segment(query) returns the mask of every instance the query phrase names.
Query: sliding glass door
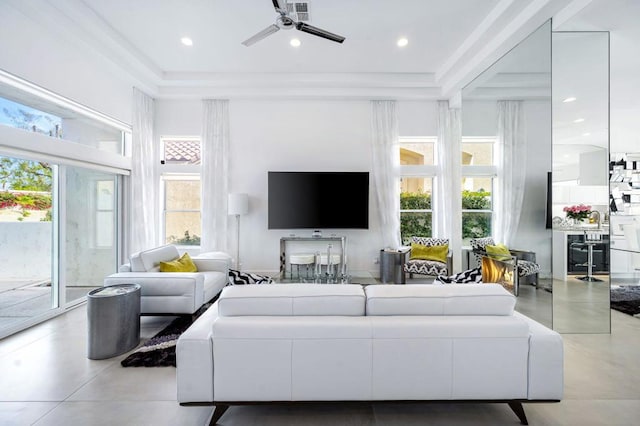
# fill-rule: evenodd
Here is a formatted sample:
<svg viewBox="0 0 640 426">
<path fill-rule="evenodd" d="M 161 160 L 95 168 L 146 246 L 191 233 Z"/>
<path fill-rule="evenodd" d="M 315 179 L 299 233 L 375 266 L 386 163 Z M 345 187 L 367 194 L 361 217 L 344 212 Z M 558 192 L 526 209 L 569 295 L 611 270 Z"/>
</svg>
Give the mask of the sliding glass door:
<svg viewBox="0 0 640 426">
<path fill-rule="evenodd" d="M 61 274 L 61 281 L 64 285 L 65 301 L 67 305 L 81 301 L 91 289 L 101 286 L 104 278 L 115 270 L 117 253 L 116 248 L 118 175 L 108 172 L 69 166 L 60 166 L 61 193 L 65 208 L 61 215 L 61 228 L 65 236 L 61 252 L 62 265 Z"/>
<path fill-rule="evenodd" d="M 53 215 L 53 193 L 55 186 L 55 166 L 45 162 L 10 156 L 0 156 L 0 258 L 3 266 L 0 270 L 0 331 L 13 328 L 19 324 L 46 313 L 58 306 L 53 266 L 54 250 L 53 242 L 54 228 Z"/>
</svg>

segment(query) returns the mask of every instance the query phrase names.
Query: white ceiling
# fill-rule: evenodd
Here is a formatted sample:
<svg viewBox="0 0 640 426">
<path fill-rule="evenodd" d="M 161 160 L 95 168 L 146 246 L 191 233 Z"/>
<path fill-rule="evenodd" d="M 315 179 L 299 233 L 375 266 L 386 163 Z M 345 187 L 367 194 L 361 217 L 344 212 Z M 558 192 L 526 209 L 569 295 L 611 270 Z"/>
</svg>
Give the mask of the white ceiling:
<svg viewBox="0 0 640 426">
<path fill-rule="evenodd" d="M 3 0 L 42 23 L 62 30 L 81 47 L 97 51 L 139 81 L 141 87 L 157 98 L 200 98 L 210 96 L 241 97 L 323 97 L 415 99 L 455 99 L 458 91 L 552 16 L 557 30 L 611 30 L 616 49 L 612 51 L 612 81 L 617 77 L 639 80 L 640 56 L 636 52 L 640 39 L 640 0 L 309 0 L 311 24 L 347 37 L 342 45 L 294 30 L 280 31 L 250 47 L 240 44 L 244 40 L 275 22 L 276 13 L 270 0 Z M 612 86 L 612 100 L 617 97 L 631 105 L 637 98 Z M 514 65 L 525 65 L 530 78 L 536 64 L 525 56 L 515 59 Z M 395 43 L 400 36 L 409 38 L 408 47 L 398 48 Z M 191 48 L 179 42 L 182 36 L 192 37 L 194 44 Z M 303 42 L 299 48 L 290 47 L 289 40 L 295 36 Z"/>
<path fill-rule="evenodd" d="M 250 47 L 242 46 L 241 42 L 257 32 L 274 23 L 277 15 L 270 0 L 192 0 L 188 1 L 166 0 L 83 0 L 92 10 L 152 63 L 164 72 L 436 72 L 440 66 L 492 9 L 499 0 L 452 0 L 444 1 L 422 0 L 310 0 L 311 24 L 344 36 L 346 40 L 342 45 L 294 30 L 281 31 Z M 396 47 L 396 40 L 403 35 L 411 41 L 405 49 Z M 186 35 L 193 39 L 194 45 L 189 49 L 180 43 L 180 38 Z M 300 38 L 302 46 L 298 48 L 290 47 L 289 40 L 294 37 Z"/>
<path fill-rule="evenodd" d="M 311 24 L 347 37 L 343 45 L 294 30 L 280 31 L 250 47 L 242 46 L 242 41 L 275 22 L 276 14 L 271 0 L 50 0 L 4 0 L 46 25 L 58 27 L 77 43 L 99 52 L 141 82 L 143 88 L 158 98 L 218 96 L 236 97 L 285 96 L 414 99 L 448 99 L 493 62 L 544 22 L 574 0 L 310 0 Z M 194 46 L 186 47 L 179 42 L 184 35 L 193 38 Z M 404 48 L 396 47 L 398 37 L 407 37 L 410 43 Z M 289 42 L 294 35 L 303 42 L 299 48 L 290 47 Z"/>
</svg>

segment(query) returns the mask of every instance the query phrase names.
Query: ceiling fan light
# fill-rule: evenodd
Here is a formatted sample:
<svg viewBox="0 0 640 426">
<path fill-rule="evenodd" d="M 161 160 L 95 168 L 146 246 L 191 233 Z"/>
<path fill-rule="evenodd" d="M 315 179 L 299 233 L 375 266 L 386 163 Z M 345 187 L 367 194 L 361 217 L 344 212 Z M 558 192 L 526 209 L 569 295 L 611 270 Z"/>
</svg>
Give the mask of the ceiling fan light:
<svg viewBox="0 0 640 426">
<path fill-rule="evenodd" d="M 180 39 L 181 43 L 186 46 L 192 46 L 193 44 L 193 40 L 190 38 L 185 36 Z"/>
<path fill-rule="evenodd" d="M 294 47 L 299 47 L 301 45 L 301 41 L 299 39 L 295 38 L 294 38 L 290 40 L 290 45 Z"/>
<path fill-rule="evenodd" d="M 403 37 L 397 40 L 397 46 L 400 47 L 404 47 L 408 45 L 408 39 Z"/>
</svg>

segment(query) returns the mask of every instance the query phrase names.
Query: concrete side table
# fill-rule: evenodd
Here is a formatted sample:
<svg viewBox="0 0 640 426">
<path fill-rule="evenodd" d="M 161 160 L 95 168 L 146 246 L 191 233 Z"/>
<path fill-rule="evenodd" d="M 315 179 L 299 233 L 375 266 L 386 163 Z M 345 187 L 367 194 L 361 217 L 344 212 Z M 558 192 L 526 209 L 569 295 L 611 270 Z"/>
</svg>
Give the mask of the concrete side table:
<svg viewBox="0 0 640 426">
<path fill-rule="evenodd" d="M 88 359 L 102 359 L 114 357 L 130 350 L 138 345 L 140 337 L 140 301 L 141 287 L 137 284 L 120 284 L 96 289 L 90 292 L 87 297 L 88 333 Z"/>
</svg>

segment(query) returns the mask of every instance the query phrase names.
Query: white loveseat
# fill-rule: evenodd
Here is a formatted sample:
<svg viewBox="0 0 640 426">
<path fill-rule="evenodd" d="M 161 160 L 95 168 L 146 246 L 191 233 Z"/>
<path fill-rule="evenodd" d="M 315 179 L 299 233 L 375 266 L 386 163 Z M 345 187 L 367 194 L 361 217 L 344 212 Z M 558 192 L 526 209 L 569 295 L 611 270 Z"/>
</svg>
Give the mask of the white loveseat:
<svg viewBox="0 0 640 426">
<path fill-rule="evenodd" d="M 515 297 L 498 284 L 445 285 L 369 285 L 273 284 L 275 285 L 226 287 L 217 301 L 179 339 L 177 345 L 177 398 L 182 405 L 215 404 L 211 425 L 215 423 L 230 405 L 241 403 L 312 401 L 366 401 L 467 400 L 507 403 L 526 425 L 522 402 L 558 402 L 563 396 L 563 343 L 559 334 L 514 311 Z"/>
<path fill-rule="evenodd" d="M 104 281 L 104 286 L 128 283 L 133 283 L 141 285 L 141 314 L 151 315 L 156 314 L 193 314 L 205 303 L 216 297 L 228 282 L 228 273 L 231 257 L 221 252 L 204 253 L 192 258 L 199 272 L 188 273 L 182 272 L 160 272 L 159 263 L 174 260 L 180 256 L 178 249 L 172 244 L 136 253 L 130 256 L 130 262 L 121 266 L 118 273 L 108 276 Z"/>
</svg>

